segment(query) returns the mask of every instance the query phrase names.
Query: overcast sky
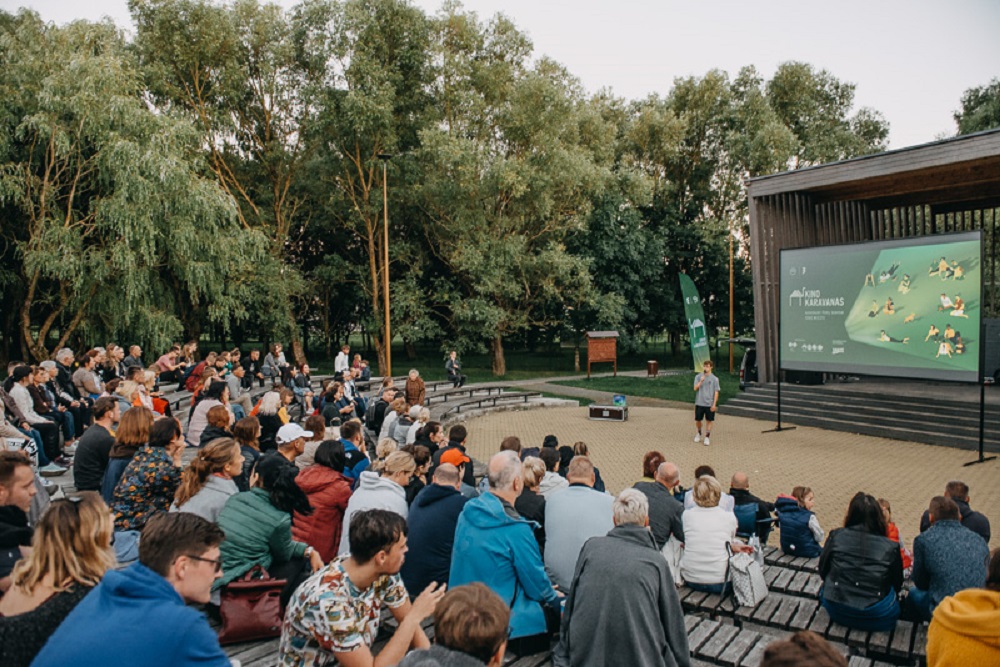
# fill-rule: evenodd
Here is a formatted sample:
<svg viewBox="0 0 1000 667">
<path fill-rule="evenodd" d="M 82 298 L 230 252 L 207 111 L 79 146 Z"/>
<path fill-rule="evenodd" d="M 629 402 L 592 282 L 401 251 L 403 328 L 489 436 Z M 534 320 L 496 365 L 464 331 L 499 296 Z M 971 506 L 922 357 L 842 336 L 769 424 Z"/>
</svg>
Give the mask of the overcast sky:
<svg viewBox="0 0 1000 667">
<path fill-rule="evenodd" d="M 565 65 L 592 92 L 605 87 L 626 98 L 640 98 L 654 92 L 667 93 L 675 77 L 702 75 L 714 67 L 735 75 L 743 65 L 753 64 L 768 79 L 782 61 L 799 60 L 827 69 L 840 79 L 856 84 L 856 105 L 870 106 L 884 113 L 890 124 L 892 149 L 922 143 L 956 132 L 952 115 L 964 90 L 1000 76 L 1000 0 L 844 0 L 821 3 L 798 0 L 715 1 L 693 0 L 465 0 L 465 7 L 487 17 L 502 11 L 533 39 L 536 55 L 545 54 Z M 34 9 L 46 20 L 62 23 L 78 18 L 95 19 L 108 15 L 121 25 L 131 25 L 126 0 L 0 0 L 0 7 L 11 11 L 23 5 Z M 414 0 L 431 14 L 440 8 L 441 0 Z M 278 0 L 284 7 L 294 5 L 294 0 Z"/>
</svg>

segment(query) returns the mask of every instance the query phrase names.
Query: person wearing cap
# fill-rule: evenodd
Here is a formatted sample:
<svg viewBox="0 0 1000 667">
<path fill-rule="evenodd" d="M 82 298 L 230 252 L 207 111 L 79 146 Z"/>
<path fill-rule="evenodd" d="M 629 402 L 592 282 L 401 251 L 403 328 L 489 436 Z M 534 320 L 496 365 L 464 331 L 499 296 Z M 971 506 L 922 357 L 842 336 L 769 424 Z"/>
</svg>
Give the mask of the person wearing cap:
<svg viewBox="0 0 1000 667">
<path fill-rule="evenodd" d="M 456 449 L 460 451 L 462 455 L 467 455 L 465 443 L 467 438 L 467 428 L 462 424 L 456 424 L 450 428 L 448 436 L 448 442 L 446 446 L 438 450 L 434 455 L 433 459 L 435 467 L 440 464 L 442 455 L 447 452 Z M 468 485 L 474 487 L 475 481 L 473 467 L 468 465 L 463 474 L 463 482 Z"/>
<path fill-rule="evenodd" d="M 444 452 L 440 459 L 441 464 L 451 464 L 458 470 L 463 479 L 467 470 L 471 463 L 471 458 L 456 448 Z M 462 481 L 459 486 L 459 490 L 462 496 L 468 499 L 474 498 L 480 495 L 476 488 L 469 485 Z"/>
<path fill-rule="evenodd" d="M 460 471 L 452 464 L 443 462 L 435 471 L 431 484 L 423 489 L 414 500 L 407 518 L 409 555 L 400 573 L 410 597 L 415 597 L 433 582 L 447 585 L 450 569 L 455 531 L 459 516 L 468 500 L 458 491 L 461 484 Z"/>
<path fill-rule="evenodd" d="M 295 460 L 304 453 L 306 438 L 312 438 L 314 433 L 305 429 L 293 422 L 280 427 L 275 437 L 277 449 L 264 455 L 264 458 L 275 458 L 280 464 L 284 465 L 297 474 L 299 469 Z"/>
<path fill-rule="evenodd" d="M 370 470 L 362 472 L 356 489 L 350 499 L 344 518 L 341 541 L 338 553 L 343 555 L 349 552 L 350 521 L 353 515 L 364 510 L 381 509 L 395 512 L 406 519 L 408 515 L 408 506 L 406 502 L 405 489 L 416 470 L 415 460 L 409 452 L 397 451 L 389 455 L 386 459 L 380 475 Z"/>
<path fill-rule="evenodd" d="M 324 566 L 321 557 L 314 548 L 292 538 L 292 513 L 307 515 L 313 513 L 307 497 L 296 484 L 297 467 L 283 463 L 280 456 L 269 456 L 261 459 L 257 467 L 257 481 L 255 487 L 230 497 L 219 515 L 218 524 L 227 536 L 221 547 L 223 575 L 215 584 L 216 590 L 241 577 L 258 564 L 273 578 L 288 580 L 280 595 L 283 608 L 297 586 L 310 574 Z"/>
</svg>

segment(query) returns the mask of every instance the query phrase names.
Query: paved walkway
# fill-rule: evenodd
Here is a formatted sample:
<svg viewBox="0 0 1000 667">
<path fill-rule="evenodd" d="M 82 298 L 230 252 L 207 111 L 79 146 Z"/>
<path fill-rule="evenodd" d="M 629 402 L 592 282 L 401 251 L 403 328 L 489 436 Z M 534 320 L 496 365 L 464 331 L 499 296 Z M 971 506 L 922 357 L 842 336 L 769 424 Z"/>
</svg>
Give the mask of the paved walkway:
<svg viewBox="0 0 1000 667">
<path fill-rule="evenodd" d="M 960 478 L 970 486 L 971 506 L 989 516 L 994 526 L 991 548 L 1000 546 L 1000 460 L 966 468 L 961 465 L 973 457 L 969 451 L 803 427 L 780 433 L 761 433 L 773 423 L 725 415 L 725 405 L 720 410 L 710 448 L 693 442 L 693 406 L 664 401 L 630 397 L 630 420 L 624 423 L 589 420 L 585 407 L 549 408 L 491 413 L 468 421 L 470 454 L 483 461 L 496 452 L 503 437 L 517 434 L 525 444 L 540 446 L 545 434 L 555 434 L 563 444 L 585 441 L 611 492 L 617 492 L 640 479 L 642 457 L 646 451 L 658 450 L 681 468 L 682 485 L 691 486 L 694 469 L 703 463 L 713 466 L 725 487 L 735 470 L 748 472 L 753 493 L 769 500 L 799 484 L 811 487 L 816 495 L 816 514 L 826 532 L 841 525 L 849 500 L 859 489 L 891 501 L 895 521 L 908 547 L 918 532 L 919 517 L 933 495 L 941 494 L 947 481 Z M 549 387 L 543 382 L 518 382 L 516 386 L 606 401 L 611 397 L 607 393 L 557 385 Z"/>
</svg>

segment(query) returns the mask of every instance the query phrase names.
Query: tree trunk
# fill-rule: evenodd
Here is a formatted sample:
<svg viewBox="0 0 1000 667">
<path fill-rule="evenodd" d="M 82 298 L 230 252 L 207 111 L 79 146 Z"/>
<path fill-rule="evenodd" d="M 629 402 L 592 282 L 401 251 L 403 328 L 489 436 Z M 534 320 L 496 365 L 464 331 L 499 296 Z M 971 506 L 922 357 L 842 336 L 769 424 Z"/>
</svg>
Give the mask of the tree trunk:
<svg viewBox="0 0 1000 667">
<path fill-rule="evenodd" d="M 291 342 L 292 356 L 296 365 L 299 366 L 308 362 L 302 342 L 299 336 L 295 335 Z"/>
<path fill-rule="evenodd" d="M 574 354 L 574 364 L 575 372 L 579 373 L 581 369 L 580 364 L 580 346 L 579 342 L 576 343 Z"/>
<path fill-rule="evenodd" d="M 403 340 L 408 360 L 412 361 L 416 359 L 417 355 L 415 347 L 411 340 L 404 338 Z"/>
<path fill-rule="evenodd" d="M 492 360 L 492 371 L 494 376 L 502 376 L 506 375 L 506 365 L 502 337 L 499 335 L 492 339 L 490 344 Z"/>
</svg>

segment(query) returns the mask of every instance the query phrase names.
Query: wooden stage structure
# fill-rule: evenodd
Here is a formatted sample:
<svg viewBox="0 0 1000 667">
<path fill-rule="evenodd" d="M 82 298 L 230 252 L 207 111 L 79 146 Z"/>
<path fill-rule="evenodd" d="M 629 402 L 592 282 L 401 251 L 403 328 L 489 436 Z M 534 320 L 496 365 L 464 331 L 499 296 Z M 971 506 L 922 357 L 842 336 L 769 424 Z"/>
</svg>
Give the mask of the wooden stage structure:
<svg viewBox="0 0 1000 667">
<path fill-rule="evenodd" d="M 777 381 L 780 249 L 812 247 L 915 237 L 962 231 L 983 230 L 984 247 L 983 317 L 996 317 L 1000 303 L 997 278 L 997 248 L 1000 219 L 1000 128 L 927 144 L 748 180 L 750 239 L 754 283 L 755 319 L 759 375 L 760 382 Z"/>
</svg>

